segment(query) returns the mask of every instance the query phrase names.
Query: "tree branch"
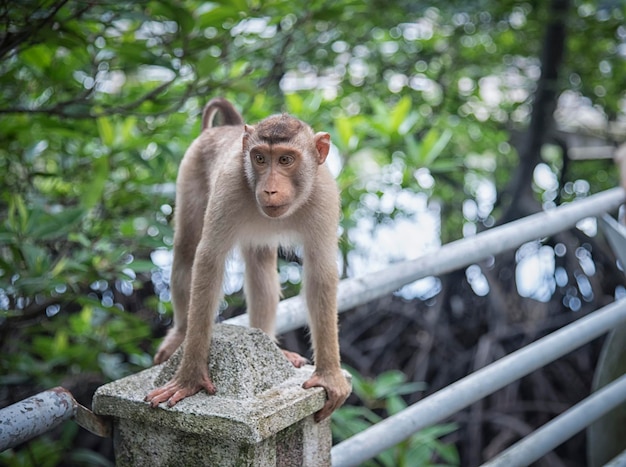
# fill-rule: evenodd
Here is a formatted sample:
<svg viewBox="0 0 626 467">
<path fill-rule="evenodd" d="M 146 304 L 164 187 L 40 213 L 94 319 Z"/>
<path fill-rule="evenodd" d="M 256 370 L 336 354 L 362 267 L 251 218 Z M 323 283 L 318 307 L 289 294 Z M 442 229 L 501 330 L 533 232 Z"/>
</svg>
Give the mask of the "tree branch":
<svg viewBox="0 0 626 467">
<path fill-rule="evenodd" d="M 5 22 L 6 32 L 0 41 L 0 59 L 15 51 L 22 45 L 27 44 L 32 45 L 36 43 L 34 32 L 41 30 L 49 24 L 61 9 L 70 0 L 58 0 L 51 8 L 48 15 L 38 21 L 33 21 L 33 13 L 42 11 L 39 7 L 33 10 L 19 31 L 14 33 L 9 31 L 10 27 L 10 19 L 7 12 L 5 16 L 6 20 Z M 88 6 L 80 10 L 74 17 L 82 15 L 91 5 Z"/>
<path fill-rule="evenodd" d="M 569 9 L 569 0 L 552 0 L 548 12 L 549 21 L 543 43 L 543 49 L 541 59 L 541 76 L 538 82 L 534 100 L 530 123 L 519 149 L 520 164 L 504 194 L 510 197 L 510 203 L 498 223 L 505 223 L 531 213 L 537 211 L 541 208 L 536 201 L 532 189 L 532 182 L 534 170 L 541 159 L 541 148 L 554 122 L 553 116 L 558 96 L 558 86 L 557 82 L 565 51 L 566 29 L 567 14 Z"/>
</svg>

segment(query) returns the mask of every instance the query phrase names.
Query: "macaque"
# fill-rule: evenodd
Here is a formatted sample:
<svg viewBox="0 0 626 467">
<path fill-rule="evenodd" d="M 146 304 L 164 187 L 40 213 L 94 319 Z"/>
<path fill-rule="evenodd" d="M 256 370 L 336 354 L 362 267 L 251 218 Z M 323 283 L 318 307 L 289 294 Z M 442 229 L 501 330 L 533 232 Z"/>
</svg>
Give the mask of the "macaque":
<svg viewBox="0 0 626 467">
<path fill-rule="evenodd" d="M 208 371 L 208 357 L 215 312 L 222 297 L 222 283 L 227 256 L 233 248 L 239 247 L 245 262 L 244 289 L 251 326 L 259 328 L 274 339 L 276 310 L 281 293 L 277 270 L 277 250 L 279 246 L 298 244 L 304 248 L 304 271 L 303 286 L 307 303 L 316 371 L 304 384 L 304 388 L 323 387 L 328 395 L 324 407 L 314 415 L 316 422 L 326 418 L 345 401 L 351 389 L 340 368 L 336 305 L 338 274 L 336 262 L 339 197 L 334 179 L 324 164 L 330 148 L 330 135 L 323 132 L 316 133 L 305 123 L 286 114 L 270 116 L 253 126 L 245 125 L 241 116 L 228 101 L 217 97 L 208 103 L 203 113 L 201 134 L 190 146 L 181 163 L 177 180 L 174 250 L 171 284 L 174 313 L 174 325 L 161 344 L 154 359 L 157 364 L 166 361 L 182 343 L 183 357 L 175 375 L 169 383 L 150 392 L 145 399 L 154 407 L 164 402 L 171 406 L 203 389 L 214 395 L 216 391 Z M 282 351 L 297 368 L 307 361 L 297 353 Z M 220 113 L 222 126 L 213 127 L 213 118 Z"/>
</svg>

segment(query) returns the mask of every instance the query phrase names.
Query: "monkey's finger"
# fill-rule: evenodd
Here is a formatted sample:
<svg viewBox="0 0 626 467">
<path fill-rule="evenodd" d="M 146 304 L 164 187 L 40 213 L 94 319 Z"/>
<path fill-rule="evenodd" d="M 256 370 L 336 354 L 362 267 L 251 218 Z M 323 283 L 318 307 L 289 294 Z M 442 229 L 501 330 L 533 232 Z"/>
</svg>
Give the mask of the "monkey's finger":
<svg viewBox="0 0 626 467">
<path fill-rule="evenodd" d="M 315 387 L 320 387 L 324 388 L 327 396 L 327 399 L 322 409 L 314 414 L 314 421 L 319 422 L 331 415 L 334 410 L 338 405 L 336 400 L 337 399 L 331 396 L 331 391 L 325 386 L 321 383 L 320 379 L 316 374 L 313 377 L 303 383 L 302 387 L 305 389 L 309 389 Z"/>
<path fill-rule="evenodd" d="M 168 399 L 168 395 L 166 394 L 161 397 L 157 398 L 153 398 L 150 402 L 150 406 L 153 408 L 154 408 L 158 407 L 161 403 L 166 402 Z"/>
<path fill-rule="evenodd" d="M 172 381 L 163 386 L 156 388 L 148 393 L 144 399 L 145 402 L 150 402 L 151 406 L 154 407 L 158 406 L 160 403 L 167 401 L 176 390 L 176 384 Z"/>
<path fill-rule="evenodd" d="M 216 391 L 215 387 L 209 377 L 204 377 L 198 385 L 190 388 L 178 385 L 175 385 L 170 396 L 168 400 L 168 406 L 172 407 L 178 403 L 181 400 L 196 394 L 204 388 L 210 395 L 214 395 Z"/>
<path fill-rule="evenodd" d="M 167 360 L 166 352 L 165 352 L 161 350 L 157 352 L 153 359 L 153 363 L 156 365 L 160 364 Z"/>
<path fill-rule="evenodd" d="M 168 407 L 172 407 L 178 403 L 181 400 L 185 398 L 194 394 L 196 393 L 184 388 L 180 388 L 169 398 L 167 403 Z"/>
<path fill-rule="evenodd" d="M 309 379 L 302 384 L 302 388 L 307 389 L 309 389 L 315 387 L 322 387 L 326 389 L 320 382 L 318 377 L 314 375 L 314 376 Z"/>
<path fill-rule="evenodd" d="M 318 423 L 323 420 L 330 416 L 336 408 L 336 404 L 329 400 L 328 399 L 322 409 L 314 414 L 314 421 Z"/>
<path fill-rule="evenodd" d="M 201 384 L 202 388 L 204 388 L 207 393 L 211 395 L 215 395 L 216 393 L 216 389 L 214 385 L 210 379 L 205 377 L 202 381 Z"/>
<path fill-rule="evenodd" d="M 151 391 L 145 396 L 144 401 L 149 402 L 151 402 L 159 396 L 162 392 L 163 388 L 161 387 L 155 389 Z"/>
<path fill-rule="evenodd" d="M 171 396 L 173 392 L 164 388 L 161 388 L 152 392 L 147 396 L 145 400 L 150 403 L 151 407 L 155 408 L 161 403 L 168 401 Z"/>
</svg>

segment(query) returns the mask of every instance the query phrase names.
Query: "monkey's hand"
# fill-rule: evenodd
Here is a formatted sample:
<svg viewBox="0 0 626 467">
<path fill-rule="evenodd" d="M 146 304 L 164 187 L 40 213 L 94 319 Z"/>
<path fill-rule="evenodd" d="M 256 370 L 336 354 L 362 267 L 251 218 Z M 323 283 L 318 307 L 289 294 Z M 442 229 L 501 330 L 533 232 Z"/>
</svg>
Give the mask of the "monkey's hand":
<svg viewBox="0 0 626 467">
<path fill-rule="evenodd" d="M 297 353 L 281 349 L 284 355 L 294 367 L 299 368 L 309 363 L 309 360 L 302 356 Z"/>
<path fill-rule="evenodd" d="M 165 385 L 155 389 L 148 393 L 144 400 L 150 403 L 151 407 L 156 407 L 161 403 L 167 401 L 168 407 L 173 407 L 176 403 L 185 398 L 193 395 L 204 389 L 211 395 L 215 394 L 216 390 L 206 370 L 204 370 L 195 379 L 181 378 L 177 373 L 173 379 Z"/>
<path fill-rule="evenodd" d="M 351 393 L 351 387 L 346 378 L 340 370 L 326 373 L 320 372 L 316 370 L 310 379 L 305 382 L 302 387 L 306 389 L 314 387 L 323 387 L 327 395 L 327 400 L 323 408 L 314 415 L 314 421 L 319 422 L 331 415 L 333 411 L 340 407 Z"/>
</svg>

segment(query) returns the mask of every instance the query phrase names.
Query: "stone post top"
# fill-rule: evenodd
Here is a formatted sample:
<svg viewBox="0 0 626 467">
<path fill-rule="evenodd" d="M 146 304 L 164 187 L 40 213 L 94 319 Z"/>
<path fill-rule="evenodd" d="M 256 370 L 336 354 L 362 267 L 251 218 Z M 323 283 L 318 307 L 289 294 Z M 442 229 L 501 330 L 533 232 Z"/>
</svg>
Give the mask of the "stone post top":
<svg viewBox="0 0 626 467">
<path fill-rule="evenodd" d="M 209 358 L 209 373 L 217 390 L 217 396 L 238 399 L 243 399 L 256 396 L 269 389 L 288 380 L 297 374 L 296 370 L 287 360 L 268 336 L 259 329 L 223 324 L 216 324 L 213 335 Z M 182 348 L 179 348 L 160 368 L 159 374 L 155 380 L 155 386 L 161 386 L 167 383 L 174 375 L 182 358 Z"/>
<path fill-rule="evenodd" d="M 181 357 L 180 349 L 165 363 L 100 387 L 94 396 L 93 409 L 98 414 L 163 426 L 191 433 L 204 434 L 253 443 L 259 442 L 323 408 L 326 396 L 323 388 L 303 389 L 302 385 L 312 374 L 313 366 L 296 369 L 287 360 L 272 340 L 260 330 L 217 323 L 214 328 L 210 350 L 209 369 L 212 380 L 217 389 L 216 395 L 210 396 L 204 391 L 181 401 L 171 408 L 162 403 L 158 408 L 151 408 L 144 398 L 149 391 L 167 382 L 175 372 Z"/>
</svg>

